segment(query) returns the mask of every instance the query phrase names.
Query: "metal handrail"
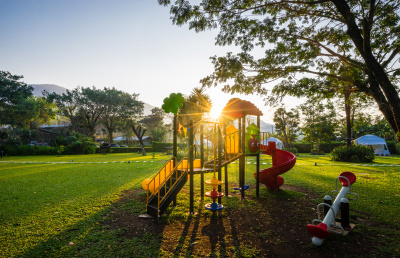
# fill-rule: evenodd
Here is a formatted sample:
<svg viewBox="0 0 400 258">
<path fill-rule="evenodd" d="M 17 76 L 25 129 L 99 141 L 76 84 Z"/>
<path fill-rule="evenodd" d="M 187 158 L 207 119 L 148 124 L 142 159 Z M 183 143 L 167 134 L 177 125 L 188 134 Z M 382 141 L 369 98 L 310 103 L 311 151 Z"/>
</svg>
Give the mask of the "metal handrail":
<svg viewBox="0 0 400 258">
<path fill-rule="evenodd" d="M 158 175 L 160 180 L 160 174 L 164 169 L 165 173 L 165 177 L 163 181 L 159 181 L 159 184 L 157 188 L 149 196 L 149 192 L 148 190 L 147 199 L 147 203 L 148 205 L 150 199 L 157 194 L 158 196 L 157 209 L 159 213 L 160 210 L 160 205 L 167 195 L 173 188 L 177 183 L 183 176 L 187 175 L 188 170 L 187 166 L 186 168 L 179 168 L 179 166 L 184 162 L 182 161 L 188 160 L 187 158 L 183 158 L 176 166 L 171 168 L 171 171 L 169 175 L 166 175 L 166 167 L 172 163 L 173 164 L 171 161 L 175 160 L 176 162 L 176 157 L 172 157 L 164 166 L 151 181 L 153 181 L 155 187 L 155 179 Z M 164 197 L 160 199 L 160 194 L 162 187 L 167 184 L 165 183 L 169 180 L 172 180 L 174 174 L 178 169 L 183 171 L 179 176 L 179 177 L 175 176 L 176 181 L 175 182 L 175 183 L 170 185 L 170 189 L 168 191 L 164 186 Z M 148 186 L 150 185 L 150 181 L 147 185 Z"/>
<path fill-rule="evenodd" d="M 171 157 L 167 162 L 159 171 L 150 181 L 147 185 L 147 189 L 148 189 L 152 182 L 154 187 L 153 193 L 150 194 L 150 197 L 149 195 L 149 191 L 147 191 L 147 203 L 152 196 L 154 196 L 158 189 L 159 189 L 162 182 L 160 181 L 161 173 L 163 170 L 164 172 L 164 180 L 163 180 L 164 182 L 167 175 L 166 174 L 166 167 L 169 166 L 171 167 L 171 163 L 174 164 L 174 160 L 176 165 L 176 159 L 175 157 Z M 157 188 L 155 187 L 157 175 L 158 177 L 159 183 Z M 170 174 L 172 174 L 173 170 L 173 164 L 171 169 L 170 167 Z"/>
<path fill-rule="evenodd" d="M 227 142 L 229 138 L 229 137 L 237 135 L 238 138 L 239 136 L 239 132 L 237 132 L 239 131 L 233 132 L 222 137 L 225 139 L 223 140 L 224 144 L 224 153 L 225 163 L 229 163 L 243 154 L 239 149 L 239 143 L 237 146 L 238 152 L 228 152 L 228 148 L 230 148 L 232 151 L 232 144 L 231 144 L 228 146 Z M 236 151 L 236 143 L 237 142 L 233 141 L 233 150 Z"/>
<path fill-rule="evenodd" d="M 179 177 L 174 178 L 176 179 L 174 184 L 170 185 L 170 187 L 168 191 L 167 192 L 165 187 L 164 190 L 164 196 L 160 201 L 160 189 L 163 187 L 159 187 L 158 191 L 157 189 L 158 195 L 158 210 L 160 210 L 160 203 L 165 199 L 169 192 L 171 192 L 174 187 L 182 177 L 187 175 L 188 169 L 188 167 L 180 169 L 179 167 L 181 163 L 185 160 L 189 160 L 187 158 L 183 158 L 179 163 L 173 170 L 173 172 L 177 171 L 178 169 L 183 171 L 179 176 Z M 168 181 L 166 180 L 172 180 L 172 177 L 173 173 L 171 173 L 168 179 L 166 178 L 163 183 L 164 186 L 166 182 Z"/>
<path fill-rule="evenodd" d="M 222 135 L 223 141 L 223 152 L 225 162 L 223 163 L 229 163 L 234 160 L 241 156 L 243 154 L 239 148 L 239 144 L 238 144 L 234 141 L 233 140 L 233 144 L 228 145 L 227 141 L 228 141 L 229 137 L 235 136 L 239 137 L 239 133 L 240 132 L 236 131 L 223 136 Z M 218 147 L 216 143 L 216 138 L 215 140 L 216 134 L 214 133 L 204 137 L 205 140 L 210 141 L 209 139 L 214 139 L 210 142 L 213 142 L 213 146 L 212 146 L 210 151 L 207 145 L 205 158 L 206 158 L 205 162 L 212 160 L 216 161 L 217 160 L 216 151 Z M 237 148 L 238 152 L 229 152 L 228 154 L 228 148 L 230 148 L 235 151 Z M 209 152 L 213 153 L 210 156 Z M 209 158 L 213 156 L 213 159 Z"/>
</svg>

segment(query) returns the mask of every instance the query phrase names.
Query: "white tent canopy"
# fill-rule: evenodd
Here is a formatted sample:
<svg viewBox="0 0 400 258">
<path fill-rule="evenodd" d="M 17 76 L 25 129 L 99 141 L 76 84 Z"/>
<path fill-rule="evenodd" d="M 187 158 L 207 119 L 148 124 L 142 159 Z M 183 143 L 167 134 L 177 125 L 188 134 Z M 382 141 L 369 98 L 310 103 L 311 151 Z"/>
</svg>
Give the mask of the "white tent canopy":
<svg viewBox="0 0 400 258">
<path fill-rule="evenodd" d="M 212 148 L 213 145 L 212 142 L 205 139 L 203 139 L 203 144 L 204 148 Z M 200 148 L 201 141 L 199 140 L 195 141 L 195 143 L 196 147 Z"/>
<path fill-rule="evenodd" d="M 273 141 L 271 142 L 276 142 L 276 148 L 278 149 L 282 149 L 283 147 L 283 142 L 276 138 L 272 137 L 271 137 L 266 140 L 264 140 L 260 143 L 263 145 L 267 145 L 268 147 L 268 142 Z"/>
<path fill-rule="evenodd" d="M 124 137 L 119 136 L 121 137 L 117 137 L 112 140 L 115 141 L 122 141 L 126 140 L 126 138 Z"/>
<path fill-rule="evenodd" d="M 374 135 L 365 135 L 355 140 L 355 144 L 365 145 L 367 146 L 371 146 L 374 150 L 375 155 L 384 156 L 390 156 L 390 152 L 389 151 L 385 140 L 384 139 Z"/>
</svg>

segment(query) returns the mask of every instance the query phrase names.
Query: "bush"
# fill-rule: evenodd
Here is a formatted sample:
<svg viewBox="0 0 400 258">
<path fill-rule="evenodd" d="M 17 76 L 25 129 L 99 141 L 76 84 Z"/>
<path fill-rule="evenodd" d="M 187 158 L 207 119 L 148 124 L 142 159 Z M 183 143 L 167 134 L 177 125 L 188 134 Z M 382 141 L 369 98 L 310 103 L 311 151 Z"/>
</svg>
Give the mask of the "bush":
<svg viewBox="0 0 400 258">
<path fill-rule="evenodd" d="M 60 146 L 64 146 L 63 149 L 62 153 L 58 153 L 61 154 L 94 154 L 95 152 L 95 148 L 93 145 L 93 143 L 91 138 L 84 135 L 76 132 L 72 132 L 72 134 L 64 137 L 65 136 L 59 136 L 53 141 L 52 146 L 58 147 Z M 60 150 L 59 147 L 58 150 Z"/>
<path fill-rule="evenodd" d="M 400 143 L 396 143 L 395 146 L 396 154 L 400 154 Z"/>
<path fill-rule="evenodd" d="M 157 152 L 162 152 L 166 150 L 166 148 L 173 147 L 173 143 L 159 142 L 152 141 L 154 142 L 152 142 L 153 150 Z"/>
<path fill-rule="evenodd" d="M 388 149 L 391 154 L 400 154 L 399 150 L 400 151 L 399 147 L 398 147 L 396 146 L 398 143 L 394 141 L 386 141 Z"/>
<path fill-rule="evenodd" d="M 324 155 L 325 154 L 323 150 L 319 149 L 321 150 L 313 149 L 311 151 L 312 156 L 313 155 Z"/>
<path fill-rule="evenodd" d="M 165 152 L 166 150 L 166 148 L 171 148 L 173 147 L 173 143 L 161 142 L 152 142 L 153 151 L 158 152 Z M 179 149 L 183 149 L 187 147 L 187 143 L 178 143 L 177 146 Z"/>
<path fill-rule="evenodd" d="M 343 142 L 332 142 L 330 143 L 321 143 L 319 147 L 320 150 L 324 153 L 329 153 L 334 149 L 337 147 L 345 145 L 345 143 Z M 311 143 L 294 143 L 293 146 L 297 149 L 299 153 L 312 153 L 312 147 Z M 314 143 L 314 148 L 316 147 L 316 143 Z"/>
<path fill-rule="evenodd" d="M 65 146 L 63 151 L 62 154 L 94 154 L 95 152 L 95 147 L 89 143 L 77 141 L 67 146 Z"/>
<path fill-rule="evenodd" d="M 345 146 L 341 146 L 334 149 L 330 154 L 331 159 L 335 161 L 350 162 L 373 162 L 375 158 L 374 151 L 374 150 L 369 147 L 361 145 L 353 145 L 348 148 Z"/>
<path fill-rule="evenodd" d="M 290 152 L 296 155 L 298 154 L 298 152 L 297 148 L 282 148 L 282 150 L 285 150 Z"/>
<path fill-rule="evenodd" d="M 298 153 L 310 153 L 312 148 L 312 147 L 311 143 L 294 143 L 293 145 L 298 151 Z"/>
<path fill-rule="evenodd" d="M 29 156 L 48 155 L 56 155 L 58 150 L 58 148 L 56 147 L 42 146 L 19 145 L 10 145 L 6 144 L 0 146 L 0 151 L 3 151 L 3 154 L 9 156 Z"/>
</svg>

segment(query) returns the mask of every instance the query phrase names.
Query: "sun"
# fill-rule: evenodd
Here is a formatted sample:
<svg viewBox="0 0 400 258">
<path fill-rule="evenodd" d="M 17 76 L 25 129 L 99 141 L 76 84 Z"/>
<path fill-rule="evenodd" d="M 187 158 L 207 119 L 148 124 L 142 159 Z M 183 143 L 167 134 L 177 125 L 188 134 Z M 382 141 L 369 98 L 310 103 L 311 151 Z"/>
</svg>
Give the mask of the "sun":
<svg viewBox="0 0 400 258">
<path fill-rule="evenodd" d="M 212 107 L 210 112 L 209 115 L 211 118 L 216 120 L 217 119 L 221 116 L 221 113 L 224 107 L 224 105 L 222 104 L 214 103 Z"/>
</svg>

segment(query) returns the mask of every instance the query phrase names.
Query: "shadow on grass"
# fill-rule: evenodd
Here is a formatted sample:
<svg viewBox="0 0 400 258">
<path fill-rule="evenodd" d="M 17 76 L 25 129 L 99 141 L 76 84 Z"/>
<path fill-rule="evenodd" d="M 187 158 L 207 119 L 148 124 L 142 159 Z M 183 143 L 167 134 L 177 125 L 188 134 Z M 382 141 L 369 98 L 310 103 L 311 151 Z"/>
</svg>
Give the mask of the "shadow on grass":
<svg viewBox="0 0 400 258">
<path fill-rule="evenodd" d="M 130 205 L 124 198 L 114 203 L 110 206 L 95 214 L 61 231 L 50 236 L 46 241 L 42 242 L 20 254 L 23 257 L 68 257 L 72 256 L 97 257 L 155 257 L 160 255 L 160 246 L 162 235 L 156 232 L 162 232 L 163 225 L 158 224 L 157 226 L 160 230 L 153 232 L 150 230 L 146 231 L 148 225 L 152 226 L 155 222 L 152 220 L 147 220 L 139 219 L 138 216 L 143 210 L 136 214 L 137 206 L 130 211 L 126 207 Z"/>
</svg>

